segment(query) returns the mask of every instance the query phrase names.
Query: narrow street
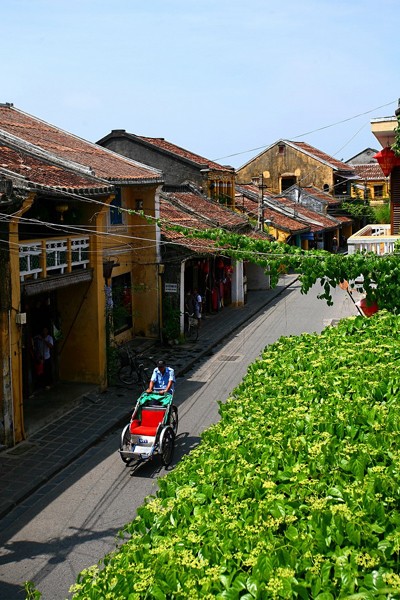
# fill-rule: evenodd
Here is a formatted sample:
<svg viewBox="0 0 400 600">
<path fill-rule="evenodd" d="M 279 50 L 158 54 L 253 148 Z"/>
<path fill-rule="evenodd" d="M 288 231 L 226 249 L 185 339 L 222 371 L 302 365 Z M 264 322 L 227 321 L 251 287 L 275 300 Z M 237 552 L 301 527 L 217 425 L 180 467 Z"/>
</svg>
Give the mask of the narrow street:
<svg viewBox="0 0 400 600">
<path fill-rule="evenodd" d="M 110 434 L 36 492 L 26 503 L 25 518 L 11 521 L 6 529 L 0 520 L 0 597 L 9 600 L 25 597 L 20 585 L 31 579 L 43 594 L 43 600 L 60 600 L 68 597 L 68 591 L 81 570 L 94 564 L 105 554 L 115 549 L 117 533 L 123 525 L 135 517 L 137 507 L 141 505 L 145 497 L 157 491 L 157 478 L 166 473 L 158 459 L 142 467 L 133 474 L 130 468 L 125 466 L 117 453 L 120 431 Z M 299 284 L 295 283 L 239 332 L 215 350 L 213 355 L 199 363 L 186 377 L 179 380 L 175 397 L 179 410 L 179 427 L 174 460 L 174 465 L 199 442 L 202 431 L 218 420 L 218 401 L 225 401 L 244 376 L 248 367 L 266 346 L 282 336 L 297 335 L 303 332 L 319 332 L 334 320 L 359 313 L 347 294 L 338 288 L 334 295 L 334 306 L 330 307 L 316 298 L 319 288 L 305 296 L 300 294 Z"/>
</svg>

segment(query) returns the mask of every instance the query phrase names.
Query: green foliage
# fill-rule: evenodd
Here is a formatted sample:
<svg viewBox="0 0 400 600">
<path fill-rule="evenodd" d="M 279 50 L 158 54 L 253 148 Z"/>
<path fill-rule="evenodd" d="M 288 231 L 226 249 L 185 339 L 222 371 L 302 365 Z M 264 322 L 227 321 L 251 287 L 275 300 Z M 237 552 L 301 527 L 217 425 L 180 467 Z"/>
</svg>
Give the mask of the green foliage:
<svg viewBox="0 0 400 600">
<path fill-rule="evenodd" d="M 395 140 L 391 147 L 391 148 L 397 156 L 400 156 L 400 115 L 397 115 L 397 126 L 395 130 Z"/>
<path fill-rule="evenodd" d="M 379 206 L 375 206 L 373 207 L 374 213 L 374 221 L 372 222 L 379 224 L 385 224 L 390 223 L 390 203 L 386 203 Z"/>
<path fill-rule="evenodd" d="M 163 305 L 163 336 L 164 340 L 169 341 L 178 339 L 180 335 L 180 311 L 169 297 L 166 298 Z"/>
<path fill-rule="evenodd" d="M 375 215 L 375 211 L 370 205 L 369 200 L 360 200 L 359 199 L 349 202 L 342 202 L 341 208 L 351 216 L 351 217 L 359 219 L 365 219 L 366 224 L 374 222 Z"/>
<path fill-rule="evenodd" d="M 264 267 L 270 276 L 271 286 L 276 287 L 281 272 L 287 272 L 291 269 L 300 274 L 300 278 L 302 293 L 307 293 L 318 280 L 324 288 L 319 298 L 327 301 L 328 305 L 332 304 L 331 290 L 345 280 L 352 281 L 364 277 L 363 290 L 369 303 L 376 302 L 380 308 L 396 313 L 400 312 L 400 288 L 399 247 L 395 253 L 380 256 L 372 252 L 355 253 L 351 255 L 333 254 L 323 250 L 305 250 L 279 242 L 237 234 L 220 229 L 197 231 L 179 226 L 162 223 L 167 229 L 178 231 L 191 238 L 212 240 L 215 250 L 233 258 L 254 263 Z M 369 206 L 365 205 L 368 209 L 373 210 Z"/>
<path fill-rule="evenodd" d="M 148 498 L 121 536 L 126 542 L 99 565 L 81 573 L 74 591 L 74 600 L 109 598 L 113 600 L 180 599 L 298 599 L 371 598 L 392 599 L 400 597 L 400 503 L 400 406 L 399 343 L 392 333 L 399 331 L 400 317 L 382 310 L 371 318 L 351 317 L 320 333 L 282 338 L 265 350 L 228 401 L 220 406 L 221 421 L 203 433 L 201 444 L 185 457 L 169 475 L 159 481 L 158 495 Z"/>
<path fill-rule="evenodd" d="M 115 346 L 113 332 L 113 323 L 112 312 L 110 309 L 106 309 L 105 319 L 106 323 L 106 349 L 107 371 L 107 379 L 109 385 L 115 383 L 117 375 L 120 365 L 120 361 L 118 352 L 118 348 Z"/>
<path fill-rule="evenodd" d="M 213 241 L 217 249 L 223 248 L 223 253 L 234 258 L 258 264 L 268 270 L 271 280 L 271 287 L 276 286 L 281 272 L 286 272 L 291 269 L 300 274 L 301 289 L 303 293 L 307 293 L 316 282 L 320 282 L 322 289 L 319 298 L 327 301 L 328 305 L 332 304 L 331 290 L 344 281 L 353 281 L 362 276 L 364 280 L 363 287 L 368 302 L 376 301 L 379 307 L 395 313 L 400 312 L 400 283 L 399 252 L 381 256 L 372 252 L 358 253 L 349 255 L 335 254 L 322 250 L 314 250 L 306 251 L 294 246 L 262 239 L 227 232 L 221 229 L 214 229 L 194 233 L 188 229 L 185 234 L 191 237 L 209 239 Z"/>
<path fill-rule="evenodd" d="M 42 598 L 42 594 L 37 590 L 35 586 L 31 581 L 27 581 L 24 585 L 24 590 L 26 594 L 25 600 L 39 600 Z"/>
</svg>

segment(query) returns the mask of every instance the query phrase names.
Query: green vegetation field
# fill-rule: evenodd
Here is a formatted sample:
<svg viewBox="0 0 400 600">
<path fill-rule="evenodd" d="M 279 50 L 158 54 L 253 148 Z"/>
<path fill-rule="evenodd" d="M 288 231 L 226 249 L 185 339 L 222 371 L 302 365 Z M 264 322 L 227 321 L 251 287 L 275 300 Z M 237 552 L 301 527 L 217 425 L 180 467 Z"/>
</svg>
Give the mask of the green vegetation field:
<svg viewBox="0 0 400 600">
<path fill-rule="evenodd" d="M 203 434 L 201 444 L 159 483 L 160 491 L 139 509 L 137 518 L 126 527 L 127 541 L 100 565 L 82 572 L 74 591 L 74 600 L 91 599 L 239 599 L 294 598 L 326 600 L 333 599 L 400 598 L 400 449 L 399 444 L 400 422 L 400 317 L 381 311 L 371 318 L 353 317 L 327 329 L 321 334 L 284 338 L 267 348 L 226 404 L 220 405 L 221 421 Z"/>
</svg>

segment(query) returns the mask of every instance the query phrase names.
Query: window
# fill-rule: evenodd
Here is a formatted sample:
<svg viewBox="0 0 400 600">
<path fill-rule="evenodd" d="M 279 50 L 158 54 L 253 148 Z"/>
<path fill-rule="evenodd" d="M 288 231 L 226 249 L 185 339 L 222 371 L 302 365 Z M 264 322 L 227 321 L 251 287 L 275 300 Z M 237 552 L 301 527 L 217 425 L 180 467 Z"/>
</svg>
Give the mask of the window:
<svg viewBox="0 0 400 600">
<path fill-rule="evenodd" d="M 123 225 L 123 214 L 121 210 L 122 205 L 121 194 L 121 189 L 118 187 L 116 195 L 114 199 L 110 204 L 110 225 Z"/>
<path fill-rule="evenodd" d="M 285 152 L 285 144 L 279 144 L 278 147 L 278 154 L 283 155 Z"/>
<path fill-rule="evenodd" d="M 282 177 L 281 182 L 281 188 L 282 192 L 287 189 L 296 184 L 296 177 L 294 176 L 285 176 L 287 177 Z"/>
<path fill-rule="evenodd" d="M 383 196 L 383 185 L 375 185 L 373 189 L 374 189 L 374 197 L 377 198 L 382 198 Z"/>
</svg>

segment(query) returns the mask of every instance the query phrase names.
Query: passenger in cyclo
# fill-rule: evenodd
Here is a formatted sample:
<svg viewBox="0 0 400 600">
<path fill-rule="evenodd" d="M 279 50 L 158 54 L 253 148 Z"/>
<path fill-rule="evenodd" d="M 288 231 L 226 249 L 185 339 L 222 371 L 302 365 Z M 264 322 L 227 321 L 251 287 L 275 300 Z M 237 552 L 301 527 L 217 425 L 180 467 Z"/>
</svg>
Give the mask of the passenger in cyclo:
<svg viewBox="0 0 400 600">
<path fill-rule="evenodd" d="M 173 394 L 174 390 L 175 378 L 174 369 L 167 366 L 164 360 L 159 360 L 156 367 L 153 372 L 146 393 L 157 393 L 161 395 Z"/>
</svg>

